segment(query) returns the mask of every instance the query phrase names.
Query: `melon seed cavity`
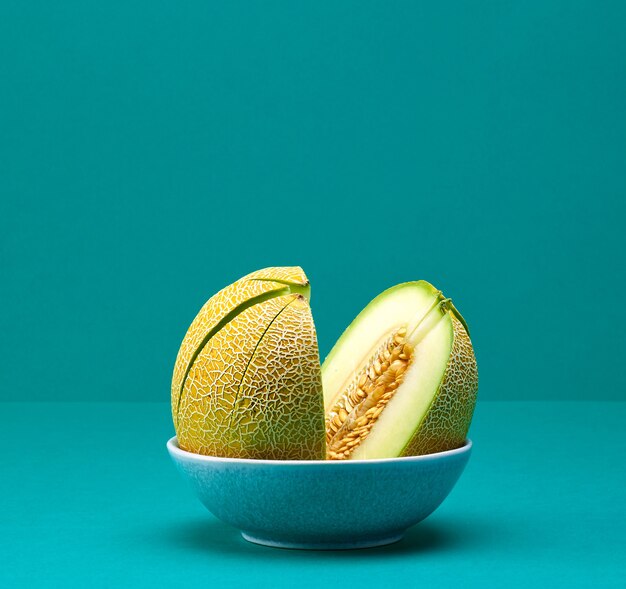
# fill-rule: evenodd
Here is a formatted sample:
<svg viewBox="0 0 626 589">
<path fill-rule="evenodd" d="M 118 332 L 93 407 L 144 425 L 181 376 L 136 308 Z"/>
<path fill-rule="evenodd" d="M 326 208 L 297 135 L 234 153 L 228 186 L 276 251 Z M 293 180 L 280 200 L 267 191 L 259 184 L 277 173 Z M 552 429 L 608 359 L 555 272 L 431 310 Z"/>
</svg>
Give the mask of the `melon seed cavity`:
<svg viewBox="0 0 626 589">
<path fill-rule="evenodd" d="M 406 340 L 406 328 L 400 328 L 392 334 L 375 352 L 362 370 L 356 374 L 352 381 L 327 414 L 326 423 L 327 458 L 331 460 L 342 460 L 348 458 L 365 438 L 369 435 L 371 429 L 403 380 L 406 371 L 413 357 L 413 348 Z"/>
</svg>

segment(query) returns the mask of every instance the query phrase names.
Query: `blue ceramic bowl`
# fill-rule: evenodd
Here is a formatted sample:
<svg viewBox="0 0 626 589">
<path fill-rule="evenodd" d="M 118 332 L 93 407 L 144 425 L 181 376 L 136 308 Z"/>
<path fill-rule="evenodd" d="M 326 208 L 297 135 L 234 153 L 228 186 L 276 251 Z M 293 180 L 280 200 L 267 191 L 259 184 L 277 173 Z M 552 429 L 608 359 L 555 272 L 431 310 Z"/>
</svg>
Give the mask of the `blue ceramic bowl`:
<svg viewBox="0 0 626 589">
<path fill-rule="evenodd" d="M 430 515 L 445 499 L 460 476 L 469 458 L 472 444 L 468 439 L 463 447 L 449 451 L 421 456 L 376 460 L 332 461 L 286 461 L 220 458 L 194 454 L 180 449 L 175 437 L 167 442 L 168 451 L 182 474 L 191 484 L 202 503 L 219 519 L 239 529 L 246 540 L 264 545 L 287 548 L 320 549 L 340 549 L 379 546 L 400 540 L 407 529 Z"/>
</svg>

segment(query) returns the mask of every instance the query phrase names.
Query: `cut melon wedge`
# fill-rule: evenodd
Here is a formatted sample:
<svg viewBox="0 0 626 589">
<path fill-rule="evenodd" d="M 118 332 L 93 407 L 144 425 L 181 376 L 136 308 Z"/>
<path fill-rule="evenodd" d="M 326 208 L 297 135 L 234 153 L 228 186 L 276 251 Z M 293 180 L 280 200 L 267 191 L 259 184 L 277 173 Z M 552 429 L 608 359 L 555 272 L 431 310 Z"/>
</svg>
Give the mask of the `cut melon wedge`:
<svg viewBox="0 0 626 589">
<path fill-rule="evenodd" d="M 371 302 L 357 317 L 338 340 L 322 366 L 322 375 L 327 433 L 327 456 L 332 459 L 372 459 L 424 454 L 456 448 L 464 443 L 474 409 L 478 382 L 476 362 L 465 322 L 451 302 L 428 282 L 420 281 L 401 284 L 385 291 Z M 359 389 L 359 382 L 367 383 Z M 392 374 L 397 363 L 397 374 Z"/>
</svg>

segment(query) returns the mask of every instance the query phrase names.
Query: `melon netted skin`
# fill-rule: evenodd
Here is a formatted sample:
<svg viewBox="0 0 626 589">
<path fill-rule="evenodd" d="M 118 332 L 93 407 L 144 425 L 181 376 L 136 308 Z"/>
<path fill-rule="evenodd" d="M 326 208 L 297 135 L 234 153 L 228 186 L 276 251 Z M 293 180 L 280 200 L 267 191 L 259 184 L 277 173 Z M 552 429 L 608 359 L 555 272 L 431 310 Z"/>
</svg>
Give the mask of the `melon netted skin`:
<svg viewBox="0 0 626 589">
<path fill-rule="evenodd" d="M 254 272 L 223 289 L 207 301 L 191 324 L 182 342 L 174 368 L 171 396 L 173 418 L 179 445 L 183 450 L 206 455 L 237 458 L 275 459 L 322 459 L 325 455 L 325 433 L 321 376 L 316 333 L 309 304 L 309 282 L 300 267 L 276 267 Z"/>
</svg>

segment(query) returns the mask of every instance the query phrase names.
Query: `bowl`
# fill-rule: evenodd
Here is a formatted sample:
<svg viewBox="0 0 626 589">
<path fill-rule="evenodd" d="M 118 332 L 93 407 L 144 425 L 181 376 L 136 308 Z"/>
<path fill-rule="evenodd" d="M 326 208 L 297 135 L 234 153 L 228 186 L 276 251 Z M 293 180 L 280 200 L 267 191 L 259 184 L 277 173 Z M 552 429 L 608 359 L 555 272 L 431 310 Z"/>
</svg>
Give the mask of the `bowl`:
<svg viewBox="0 0 626 589">
<path fill-rule="evenodd" d="M 423 520 L 437 508 L 451 491 L 468 461 L 472 445 L 469 439 L 458 449 L 427 455 L 389 459 L 343 461 L 292 461 L 223 458 L 194 454 L 179 448 L 174 436 L 167 443 L 168 451 L 184 478 L 188 480 L 205 507 L 220 520 L 240 530 L 243 537 L 250 542 L 274 547 L 309 549 L 346 549 L 379 546 L 399 541 L 408 528 Z"/>
</svg>

